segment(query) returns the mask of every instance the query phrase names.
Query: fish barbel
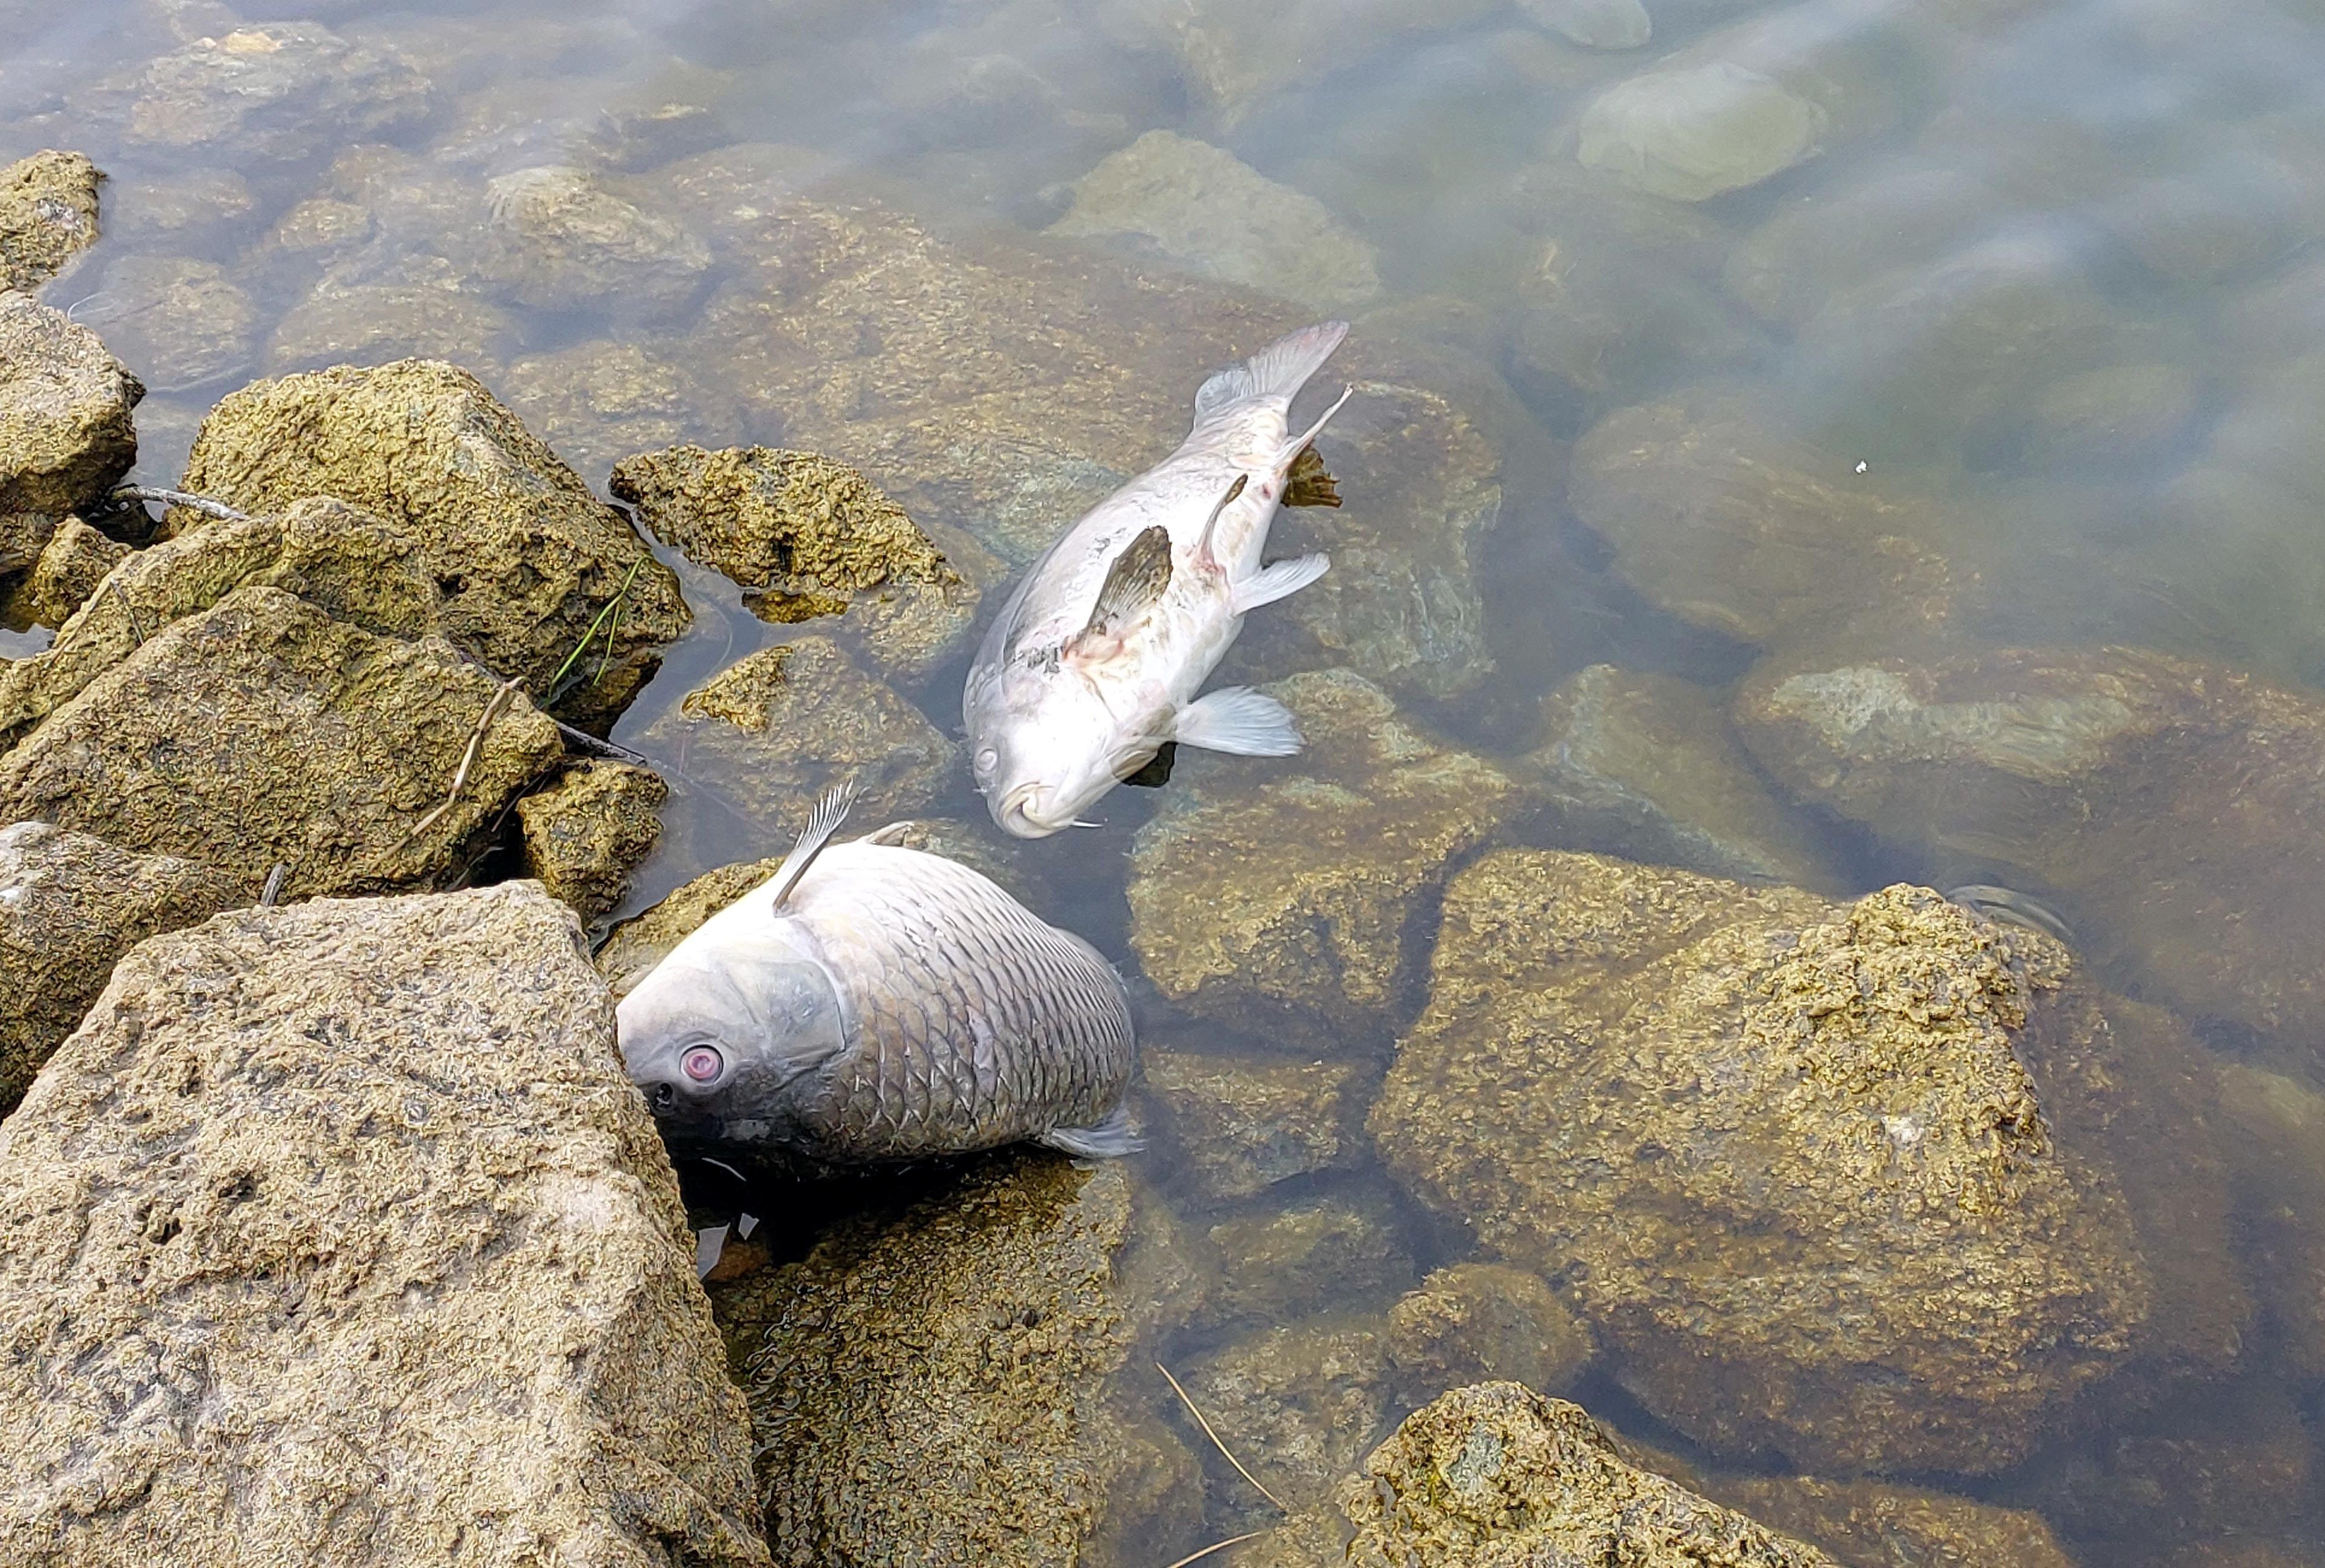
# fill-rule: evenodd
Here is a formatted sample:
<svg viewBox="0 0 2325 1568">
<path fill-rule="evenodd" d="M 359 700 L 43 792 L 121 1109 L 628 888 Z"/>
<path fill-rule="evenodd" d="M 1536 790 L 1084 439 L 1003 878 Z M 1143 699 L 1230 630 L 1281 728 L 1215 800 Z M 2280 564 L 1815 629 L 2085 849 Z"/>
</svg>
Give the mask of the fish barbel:
<svg viewBox="0 0 2325 1568">
<path fill-rule="evenodd" d="M 1245 614 L 1314 582 L 1330 564 L 1323 553 L 1262 565 L 1269 528 L 1288 491 L 1303 490 L 1323 505 L 1338 502 L 1309 445 L 1349 392 L 1300 436 L 1289 433 L 1289 403 L 1344 339 L 1348 325 L 1330 321 L 1292 333 L 1240 364 L 1209 377 L 1195 395 L 1193 429 L 1175 452 L 1099 503 L 1035 561 L 986 635 L 968 678 L 963 706 L 975 781 L 996 823 L 1019 837 L 1042 837 L 1074 824 L 1082 810 L 1148 762 L 1166 742 L 1244 755 L 1283 756 L 1297 752 L 1302 742 L 1288 710 L 1267 696 L 1237 687 L 1195 695 L 1239 633 Z"/>
<path fill-rule="evenodd" d="M 617 1005 L 620 1046 L 630 1075 L 675 1142 L 760 1149 L 829 1165 L 900 1160 L 972 1150 L 1029 1139 L 1088 1158 L 1127 1154 L 1138 1147 L 1120 1106 L 1136 1050 L 1126 993 L 1117 973 L 1088 942 L 1042 921 L 987 878 L 952 860 L 882 842 L 894 827 L 850 843 L 829 844 L 850 801 L 846 791 L 828 796 L 776 874 L 693 931 Z"/>
</svg>

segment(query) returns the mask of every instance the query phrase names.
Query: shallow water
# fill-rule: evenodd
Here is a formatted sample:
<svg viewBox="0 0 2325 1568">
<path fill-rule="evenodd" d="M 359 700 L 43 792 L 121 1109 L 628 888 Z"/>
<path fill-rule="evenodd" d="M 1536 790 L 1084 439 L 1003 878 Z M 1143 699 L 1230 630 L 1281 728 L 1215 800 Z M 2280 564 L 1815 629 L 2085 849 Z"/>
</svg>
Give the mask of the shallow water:
<svg viewBox="0 0 2325 1568">
<path fill-rule="evenodd" d="M 862 465 L 914 511 L 1018 561 L 1109 480 L 1161 457 L 1200 376 L 1262 339 L 1155 343 L 1193 297 L 1120 328 L 1134 382 L 1088 368 L 1114 284 L 1095 285 L 1047 339 L 1048 298 L 1009 299 L 1016 257 L 1035 230 L 1164 289 L 1193 277 L 1254 322 L 1346 313 L 1390 361 L 1351 375 L 1450 389 L 1487 457 L 1395 447 L 1378 390 L 1348 410 L 1351 460 L 1387 464 L 1401 503 L 1491 492 L 1451 595 L 1398 621 L 1418 653 L 1262 611 L 1220 679 L 1262 681 L 1349 662 L 1388 688 L 1413 723 L 1507 765 L 1540 744 L 1542 697 L 1591 665 L 1679 678 L 1722 708 L 1753 672 L 2033 647 L 2158 649 L 2325 699 L 2325 9 L 2296 0 L 1647 1 L 1653 37 L 1633 50 L 1587 50 L 1504 5 L 1416 1 L 1285 7 L 1237 32 L 1235 5 L 569 0 L 405 7 L 354 0 L 97 0 L 68 8 L 0 0 L 0 164 L 45 145 L 86 150 L 110 173 L 101 246 L 50 290 L 148 381 L 137 483 L 172 484 L 208 404 L 255 375 L 427 351 L 469 365 L 600 489 L 616 457 L 681 439 L 820 446 Z M 2320 1385 L 2264 1317 L 2222 1393 L 2177 1393 L 2163 1420 L 2220 1434 L 2219 1466 L 2252 1470 L 2237 1410 L 2286 1413 L 2278 1480 L 2223 1502 L 2092 1522 L 2040 1480 L 1950 1479 L 1951 1489 L 2051 1505 L 2081 1562 L 2106 1563 L 2237 1530 L 2283 1539 L 2284 1563 L 2325 1505 L 2307 1451 Z M 655 727 L 709 674 L 801 629 L 762 623 L 730 583 L 666 549 L 697 620 L 614 732 L 670 773 L 665 838 L 625 913 L 711 867 L 782 850 L 737 810 L 757 781 L 703 774 Z M 2104 925 L 2099 886 L 2011 849 L 2010 796 L 1965 767 L 1963 820 L 1933 835 L 1799 797 L 1776 808 L 1820 891 L 1856 894 L 1898 878 L 2013 884 Z M 957 769 L 925 813 L 967 820 L 1037 876 L 1043 909 L 1135 971 L 1125 890 L 1134 835 L 1177 791 L 1248 792 L 1275 764 L 1237 761 L 1107 798 L 1098 831 L 1005 845 Z M 650 235 L 610 281 L 496 261 L 497 180 L 550 163 L 594 169 L 709 242 L 699 256 Z M 1357 1296 L 1384 1304 L 1474 1243 L 1431 1220 L 1367 1154 L 1232 1202 L 1207 1197 L 1163 1138 L 1140 1166 L 1199 1229 L 1329 1196 L 1388 1238 Z M 1626 179 L 1590 107 L 1635 77 L 1743 68 L 1782 101 L 1672 173 Z M 1155 129 L 1208 143 L 1301 198 L 1238 185 L 1135 237 L 1089 205 L 1076 234 L 1074 181 Z M 2311 1036 L 2182 986 L 2134 933 L 2087 955 L 2106 987 L 2182 1008 L 2211 1052 L 2325 1089 Z M 1068 383 L 1124 412 L 1120 450 L 1064 432 L 1020 493 L 939 437 L 885 439 L 919 420 L 1039 428 L 1042 388 Z M 785 182 L 836 207 L 871 198 L 953 259 L 920 266 L 919 239 L 869 252 L 917 295 L 885 316 L 842 285 L 866 252 L 825 252 L 774 220 Z M 1443 548 L 1351 492 L 1348 512 L 1289 517 L 1278 551 L 1336 545 L 1335 526 L 1380 528 L 1390 566 L 1369 578 L 1344 560 L 1352 614 L 1417 587 L 1393 558 Z M 316 46 L 263 28 L 309 20 L 344 39 L 245 106 L 243 77 L 157 78 L 146 62 L 209 50 L 279 59 Z M 1623 411 L 1663 402 L 1700 459 L 1660 468 L 1651 503 L 1620 457 Z M 2182 947 L 2232 922 L 2324 940 L 2325 902 L 2243 901 L 2233 872 Z M 1275 1061 L 1309 1047 L 1207 1025 L 1146 995 L 1149 1038 Z M 785 174 L 675 195 L 668 171 L 740 143 L 781 143 Z M 1752 465 L 1792 465 L 1783 483 L 1734 489 L 1746 512 L 1828 517 L 1799 536 L 1746 538 L 1712 504 Z M 1370 1083 L 1425 1000 L 1426 964 L 1407 964 L 1359 1060 Z M 1600 1418 L 1682 1448 L 1604 1360 L 1580 1395 Z M 2074 785 L 2130 839 L 2188 803 L 2160 790 L 2106 800 L 2106 776 Z M 1260 1253 L 1237 1288 L 1306 1312 L 1301 1262 Z M 903 690 L 952 734 L 966 650 Z M 964 347 L 884 377 L 950 309 Z M 1209 1526 L 1249 1528 L 1250 1499 L 1215 1465 Z M 1535 827 L 1534 843 L 1622 851 L 1611 829 Z M 1166 1351 L 1196 1358 L 1249 1325 L 1188 1329 Z M 1734 752 L 1739 789 L 1776 797 L 1793 786 Z M 2239 1212 L 2298 1204 L 2325 1173 L 2305 1171 Z M 799 299 L 836 318 L 826 339 L 783 315 Z M 1757 167 L 1722 174 L 1746 133 L 1770 142 Z M 2218 761 L 2224 812 L 2255 774 Z M 988 280 L 940 290 L 947 265 Z"/>
</svg>

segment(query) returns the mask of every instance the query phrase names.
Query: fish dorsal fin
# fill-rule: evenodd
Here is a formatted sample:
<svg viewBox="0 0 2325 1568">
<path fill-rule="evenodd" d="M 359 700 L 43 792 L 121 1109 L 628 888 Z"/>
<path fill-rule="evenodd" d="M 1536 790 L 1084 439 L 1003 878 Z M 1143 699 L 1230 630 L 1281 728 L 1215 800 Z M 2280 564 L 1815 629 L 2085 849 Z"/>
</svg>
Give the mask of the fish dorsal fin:
<svg viewBox="0 0 2325 1568">
<path fill-rule="evenodd" d="M 772 880 L 770 907 L 779 911 L 847 816 L 856 798 L 857 788 L 852 778 L 832 788 L 818 801 L 808 822 Z"/>
<path fill-rule="evenodd" d="M 1289 467 L 1281 503 L 1286 507 L 1340 507 L 1341 502 L 1334 477 L 1329 474 L 1313 446 L 1302 447 Z"/>
<path fill-rule="evenodd" d="M 1191 558 L 1200 563 L 1214 560 L 1213 543 L 1216 526 L 1221 515 L 1245 492 L 1248 476 L 1238 474 L 1209 517 L 1200 536 Z"/>
<path fill-rule="evenodd" d="M 1080 637 L 1101 637 L 1118 632 L 1150 604 L 1160 599 L 1168 586 L 1172 576 L 1171 540 L 1167 527 L 1155 523 L 1142 530 L 1112 563 Z"/>
</svg>

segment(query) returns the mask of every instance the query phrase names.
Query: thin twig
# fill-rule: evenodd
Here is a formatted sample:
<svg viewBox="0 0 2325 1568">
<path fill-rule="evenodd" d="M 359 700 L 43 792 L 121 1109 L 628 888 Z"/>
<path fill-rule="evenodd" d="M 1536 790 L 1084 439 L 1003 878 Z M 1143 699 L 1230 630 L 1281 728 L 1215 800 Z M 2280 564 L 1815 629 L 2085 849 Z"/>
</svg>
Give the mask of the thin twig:
<svg viewBox="0 0 2325 1568">
<path fill-rule="evenodd" d="M 1288 1517 L 1292 1511 L 1242 1464 L 1227 1446 L 1174 1376 L 1158 1360 L 1155 1365 L 1209 1439 L 1231 1465 L 1283 1514 Z"/>
<path fill-rule="evenodd" d="M 141 617 L 116 579 L 108 577 L 107 586 L 125 612 L 137 646 L 141 647 L 147 639 Z"/>
<path fill-rule="evenodd" d="M 585 751 L 599 756 L 629 762 L 636 766 L 649 768 L 653 766 L 650 759 L 644 753 L 613 742 L 597 737 L 561 722 L 554 721 L 562 737 Z"/>
<path fill-rule="evenodd" d="M 1183 1568 L 1214 1554 L 1256 1538 L 1269 1532 L 1259 1529 L 1218 1542 L 1176 1561 L 1168 1568 Z"/>
<path fill-rule="evenodd" d="M 117 502 L 153 503 L 187 508 L 221 521 L 236 521 L 248 520 L 249 514 L 213 498 L 168 488 L 124 484 L 109 492 L 109 498 Z"/>
<path fill-rule="evenodd" d="M 488 728 L 509 698 L 517 692 L 520 682 L 513 678 L 500 686 L 487 704 L 469 740 L 462 760 L 445 801 L 412 827 L 396 845 L 396 852 L 400 852 L 429 829 L 453 807 L 465 789 L 470 772 L 478 761 Z"/>
<path fill-rule="evenodd" d="M 276 862 L 269 872 L 259 901 L 259 908 L 271 908 L 276 905 L 290 868 L 287 862 Z"/>
</svg>

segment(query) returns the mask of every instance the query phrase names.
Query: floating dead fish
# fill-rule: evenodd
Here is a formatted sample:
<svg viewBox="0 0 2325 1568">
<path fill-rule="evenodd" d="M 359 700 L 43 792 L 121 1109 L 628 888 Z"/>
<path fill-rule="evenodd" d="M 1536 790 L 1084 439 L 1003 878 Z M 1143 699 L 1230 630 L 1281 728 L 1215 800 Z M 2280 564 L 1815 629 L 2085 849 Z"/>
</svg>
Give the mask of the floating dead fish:
<svg viewBox="0 0 2325 1568">
<path fill-rule="evenodd" d="M 2015 925 L 2048 935 L 2070 946 L 2076 942 L 2070 927 L 2056 912 L 2033 897 L 2004 887 L 1971 883 L 1949 890 L 1944 896 L 1950 901 L 1999 922 Z"/>
<path fill-rule="evenodd" d="M 830 1165 L 913 1159 L 1033 1139 L 1079 1156 L 1110 1157 L 1137 1148 L 1120 1105 L 1136 1049 L 1126 993 L 1112 965 L 1085 941 L 1042 921 L 987 878 L 956 862 L 883 841 L 892 828 L 850 843 L 829 844 L 852 799 L 845 789 L 826 798 L 774 876 L 708 920 L 668 955 L 618 1005 L 620 1044 L 629 1071 L 674 1142 L 763 1151 Z"/>
<path fill-rule="evenodd" d="M 997 824 L 1018 836 L 1042 837 L 1073 825 L 1087 807 L 1145 766 L 1166 742 L 1246 755 L 1288 756 L 1302 743 L 1290 713 L 1272 698 L 1241 687 L 1195 694 L 1237 638 L 1246 613 L 1310 585 L 1329 566 L 1324 554 L 1262 565 L 1269 529 L 1281 504 L 1338 505 L 1338 492 L 1310 444 L 1348 392 L 1301 435 L 1289 434 L 1289 402 L 1345 338 L 1345 322 L 1307 327 L 1207 381 L 1196 395 L 1194 428 L 1176 452 L 1101 502 L 1037 559 L 988 631 L 968 678 L 963 705 L 975 780 Z"/>
</svg>

